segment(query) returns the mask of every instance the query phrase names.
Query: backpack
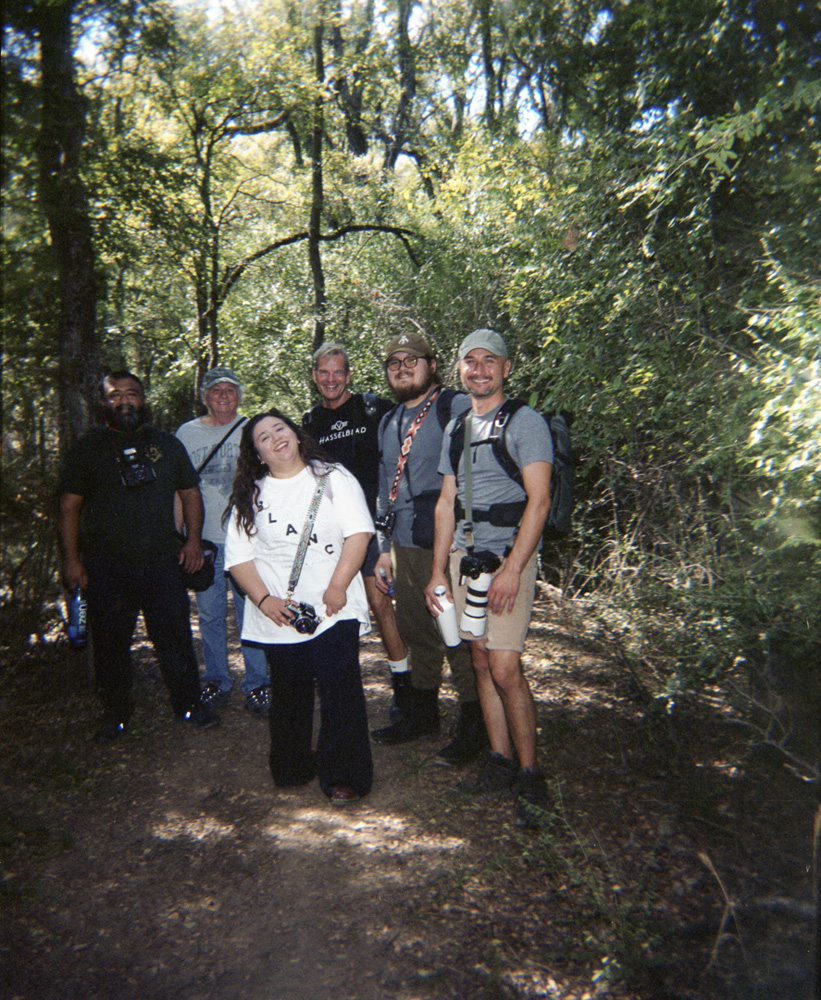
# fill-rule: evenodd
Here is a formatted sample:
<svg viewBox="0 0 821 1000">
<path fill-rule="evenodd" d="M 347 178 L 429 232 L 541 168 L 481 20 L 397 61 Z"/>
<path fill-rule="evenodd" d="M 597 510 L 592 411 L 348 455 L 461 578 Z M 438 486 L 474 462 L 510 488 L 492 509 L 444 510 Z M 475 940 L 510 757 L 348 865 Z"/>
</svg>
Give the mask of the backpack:
<svg viewBox="0 0 821 1000">
<path fill-rule="evenodd" d="M 562 538 L 570 533 L 574 497 L 575 469 L 577 461 L 573 453 L 570 431 L 574 417 L 570 411 L 542 413 L 553 439 L 553 470 L 551 478 L 551 507 L 545 523 L 544 536 L 549 539 Z M 521 471 L 510 455 L 505 443 L 506 427 L 513 415 L 526 404 L 520 399 L 508 397 L 498 410 L 491 431 L 490 441 L 495 459 L 506 474 L 524 489 Z M 451 433 L 449 456 L 452 467 L 456 472 L 464 447 L 464 428 L 469 409 L 459 416 Z"/>
</svg>

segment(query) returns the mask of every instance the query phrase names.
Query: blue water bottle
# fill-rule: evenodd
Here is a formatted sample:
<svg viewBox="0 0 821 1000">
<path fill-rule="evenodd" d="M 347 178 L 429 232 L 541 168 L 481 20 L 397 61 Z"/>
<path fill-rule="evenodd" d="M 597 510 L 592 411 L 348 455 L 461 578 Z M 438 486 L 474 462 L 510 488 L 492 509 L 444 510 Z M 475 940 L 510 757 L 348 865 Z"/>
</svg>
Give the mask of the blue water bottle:
<svg viewBox="0 0 821 1000">
<path fill-rule="evenodd" d="M 81 589 L 78 585 L 73 592 L 68 604 L 68 633 L 69 645 L 73 648 L 82 648 L 86 646 L 88 640 L 87 607 L 86 600 Z"/>
</svg>

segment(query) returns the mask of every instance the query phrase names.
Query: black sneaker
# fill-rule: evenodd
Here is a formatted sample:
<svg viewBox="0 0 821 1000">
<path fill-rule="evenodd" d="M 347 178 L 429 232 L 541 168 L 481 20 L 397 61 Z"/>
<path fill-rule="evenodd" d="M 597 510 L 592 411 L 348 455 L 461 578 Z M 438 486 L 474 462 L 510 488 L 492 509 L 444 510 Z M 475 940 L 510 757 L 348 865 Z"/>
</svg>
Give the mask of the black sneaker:
<svg viewBox="0 0 821 1000">
<path fill-rule="evenodd" d="M 95 743 L 102 745 L 110 744 L 116 741 L 125 733 L 127 722 L 119 716 L 114 714 L 106 713 L 101 720 L 97 730 L 93 738 Z"/>
<path fill-rule="evenodd" d="M 270 695 L 268 686 L 263 686 L 250 690 L 246 695 L 245 706 L 248 711 L 255 715 L 266 717 L 269 715 L 270 703 Z"/>
<path fill-rule="evenodd" d="M 228 705 L 230 698 L 230 690 L 226 691 L 222 689 L 218 683 L 212 681 L 206 683 L 202 689 L 200 697 L 201 703 L 212 708 L 222 707 Z"/>
<path fill-rule="evenodd" d="M 515 824 L 518 828 L 539 829 L 546 825 L 548 814 L 549 799 L 547 782 L 545 777 L 537 768 L 523 768 L 517 777 L 515 790 L 517 798 Z"/>
<path fill-rule="evenodd" d="M 212 728 L 220 724 L 220 717 L 215 713 L 211 707 L 201 702 L 177 716 L 182 721 L 190 723 L 198 728 L 203 730 Z"/>
<path fill-rule="evenodd" d="M 460 790 L 476 795 L 488 795 L 508 791 L 513 787 L 517 774 L 517 764 L 502 754 L 495 751 L 490 751 L 483 757 L 476 780 L 469 782 L 464 782 L 459 785 Z"/>
</svg>

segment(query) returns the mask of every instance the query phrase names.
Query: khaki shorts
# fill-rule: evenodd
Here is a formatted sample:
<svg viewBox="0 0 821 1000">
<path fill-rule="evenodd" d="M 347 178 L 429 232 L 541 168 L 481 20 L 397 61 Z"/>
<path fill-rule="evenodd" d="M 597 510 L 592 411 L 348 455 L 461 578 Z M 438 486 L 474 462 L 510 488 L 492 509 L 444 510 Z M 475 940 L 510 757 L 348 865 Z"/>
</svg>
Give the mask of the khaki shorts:
<svg viewBox="0 0 821 1000">
<path fill-rule="evenodd" d="M 518 592 L 511 612 L 500 615 L 488 613 L 484 639 L 488 650 L 506 650 L 522 652 L 532 615 L 538 566 L 538 553 L 535 551 L 522 573 Z M 465 609 L 467 585 L 459 585 L 459 568 L 462 557 L 466 554 L 463 550 L 454 549 L 450 555 L 450 570 L 454 600 L 459 619 Z M 460 629 L 460 636 L 467 641 L 476 640 L 475 636 Z"/>
</svg>

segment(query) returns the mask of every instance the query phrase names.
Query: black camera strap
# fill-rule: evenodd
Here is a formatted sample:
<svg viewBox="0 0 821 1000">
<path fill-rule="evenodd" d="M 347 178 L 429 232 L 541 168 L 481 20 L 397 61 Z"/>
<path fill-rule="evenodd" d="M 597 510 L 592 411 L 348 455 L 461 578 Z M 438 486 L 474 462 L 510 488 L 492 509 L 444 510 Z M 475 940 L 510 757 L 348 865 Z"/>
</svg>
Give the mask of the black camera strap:
<svg viewBox="0 0 821 1000">
<path fill-rule="evenodd" d="M 306 555 L 317 513 L 326 488 L 329 471 L 319 477 L 315 491 L 309 505 L 304 526 L 295 557 L 289 580 L 286 602 L 290 602 L 299 579 Z"/>
<path fill-rule="evenodd" d="M 201 474 L 204 469 L 229 437 L 231 436 L 235 429 L 246 421 L 248 417 L 242 416 L 237 422 L 232 425 L 228 431 L 212 449 L 205 459 L 196 469 L 197 473 Z"/>
</svg>

